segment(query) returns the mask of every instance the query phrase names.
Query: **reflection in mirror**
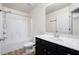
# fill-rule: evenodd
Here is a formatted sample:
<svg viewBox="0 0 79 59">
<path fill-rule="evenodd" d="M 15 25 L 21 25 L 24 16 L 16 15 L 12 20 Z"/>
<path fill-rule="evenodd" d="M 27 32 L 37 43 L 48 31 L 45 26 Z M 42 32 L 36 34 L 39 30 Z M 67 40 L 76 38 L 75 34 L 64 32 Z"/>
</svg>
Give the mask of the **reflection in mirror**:
<svg viewBox="0 0 79 59">
<path fill-rule="evenodd" d="M 47 32 L 60 33 L 70 34 L 72 32 L 71 27 L 71 16 L 70 7 L 71 3 L 56 3 L 52 4 L 46 8 L 46 30 Z"/>
<path fill-rule="evenodd" d="M 72 28 L 73 30 L 72 31 L 74 35 L 79 35 L 79 7 L 77 8 L 76 9 L 72 11 Z"/>
</svg>

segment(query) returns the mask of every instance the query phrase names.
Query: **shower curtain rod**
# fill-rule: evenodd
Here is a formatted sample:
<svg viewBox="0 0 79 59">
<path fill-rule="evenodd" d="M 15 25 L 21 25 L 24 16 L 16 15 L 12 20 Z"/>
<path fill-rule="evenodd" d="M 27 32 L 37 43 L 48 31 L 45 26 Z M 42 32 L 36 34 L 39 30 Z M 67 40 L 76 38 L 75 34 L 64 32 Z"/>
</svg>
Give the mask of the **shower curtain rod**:
<svg viewBox="0 0 79 59">
<path fill-rule="evenodd" d="M 0 12 L 3 11 L 1 12 L 9 13 L 17 15 L 27 17 L 31 17 L 29 16 L 22 15 L 15 13 L 14 13 L 10 11 L 8 11 L 0 10 Z"/>
</svg>

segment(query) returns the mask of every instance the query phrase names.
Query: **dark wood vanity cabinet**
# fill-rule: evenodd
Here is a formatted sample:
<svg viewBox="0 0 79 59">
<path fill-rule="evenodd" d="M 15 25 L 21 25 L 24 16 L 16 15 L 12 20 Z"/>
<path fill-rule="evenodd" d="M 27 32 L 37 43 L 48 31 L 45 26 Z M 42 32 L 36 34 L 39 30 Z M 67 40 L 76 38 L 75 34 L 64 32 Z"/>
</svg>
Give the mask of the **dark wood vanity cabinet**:
<svg viewBox="0 0 79 59">
<path fill-rule="evenodd" d="M 79 55 L 79 51 L 74 50 L 63 46 L 59 45 L 58 44 L 47 41 L 36 37 L 36 55 Z"/>
<path fill-rule="evenodd" d="M 46 54 L 47 51 L 46 46 L 41 44 L 41 39 L 36 38 L 36 55 L 46 55 L 47 53 Z"/>
<path fill-rule="evenodd" d="M 36 54 L 39 55 L 39 54 L 42 55 L 46 55 L 47 50 L 46 52 L 46 47 L 40 44 L 36 44 Z"/>
</svg>

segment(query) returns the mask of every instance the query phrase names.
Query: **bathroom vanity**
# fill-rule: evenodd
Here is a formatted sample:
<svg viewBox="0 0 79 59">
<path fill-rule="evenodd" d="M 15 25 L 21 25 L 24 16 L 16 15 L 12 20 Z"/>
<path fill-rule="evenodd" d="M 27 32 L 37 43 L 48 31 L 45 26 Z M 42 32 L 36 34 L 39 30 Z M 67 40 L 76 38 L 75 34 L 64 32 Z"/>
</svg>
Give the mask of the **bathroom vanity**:
<svg viewBox="0 0 79 59">
<path fill-rule="evenodd" d="M 42 35 L 39 35 L 35 37 L 36 39 L 36 55 L 79 55 L 79 44 L 78 46 L 79 41 L 78 38 L 75 38 L 75 35 L 72 39 L 71 36 L 67 35 L 67 36 L 64 35 L 63 37 L 62 35 L 59 37 L 54 37 L 54 35 L 51 35 L 46 34 Z M 76 40 L 76 41 L 75 42 L 75 40 Z"/>
<path fill-rule="evenodd" d="M 38 35 L 34 38 L 36 38 L 36 55 L 79 55 L 79 44 L 78 46 L 79 42 L 79 25 L 78 27 L 79 23 L 79 5 L 77 4 L 70 4 L 63 8 L 58 9 L 54 11 L 52 10 L 54 10 L 53 6 L 55 6 L 51 4 L 51 5 L 46 8 L 46 32 L 49 32 L 46 34 L 40 35 Z M 50 33 L 54 33 L 52 34 L 48 34 L 50 31 Z M 48 11 L 50 10 L 50 7 L 52 11 Z M 58 7 L 60 5 L 59 3 Z M 64 34 L 59 34 L 62 33 Z"/>
</svg>

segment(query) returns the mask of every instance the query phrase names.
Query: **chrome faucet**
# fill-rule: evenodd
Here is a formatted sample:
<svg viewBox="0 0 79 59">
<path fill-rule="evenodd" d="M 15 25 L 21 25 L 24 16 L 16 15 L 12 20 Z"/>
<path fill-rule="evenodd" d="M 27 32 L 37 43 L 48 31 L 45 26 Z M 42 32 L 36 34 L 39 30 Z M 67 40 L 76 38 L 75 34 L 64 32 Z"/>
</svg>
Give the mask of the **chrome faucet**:
<svg viewBox="0 0 79 59">
<path fill-rule="evenodd" d="M 59 36 L 60 35 L 56 32 L 58 32 L 57 29 L 54 35 L 57 39 Z"/>
</svg>

